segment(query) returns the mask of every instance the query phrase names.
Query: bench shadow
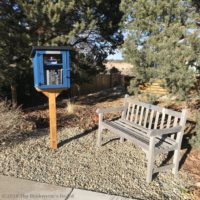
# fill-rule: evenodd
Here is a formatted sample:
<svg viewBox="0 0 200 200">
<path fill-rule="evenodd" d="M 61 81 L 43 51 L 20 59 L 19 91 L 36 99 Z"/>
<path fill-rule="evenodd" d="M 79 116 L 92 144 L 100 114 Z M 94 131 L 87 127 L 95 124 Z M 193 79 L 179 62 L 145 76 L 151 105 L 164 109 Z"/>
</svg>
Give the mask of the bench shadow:
<svg viewBox="0 0 200 200">
<path fill-rule="evenodd" d="M 192 147 L 190 143 L 189 142 L 193 135 L 194 137 L 195 133 L 195 129 L 196 123 L 194 121 L 188 120 L 186 126 L 185 130 L 185 134 L 184 134 L 182 143 L 181 150 L 184 151 L 184 152 L 181 157 L 179 165 L 179 171 L 182 168 L 188 156 L 192 149 Z M 161 161 L 163 162 L 159 165 L 162 166 L 167 164 L 172 160 L 174 153 L 174 151 L 170 151 L 164 161 Z M 155 173 L 153 177 L 154 178 L 156 178 L 157 177 L 159 173 Z"/>
<path fill-rule="evenodd" d="M 190 143 L 191 138 L 196 134 L 195 130 L 196 124 L 194 121 L 189 121 L 187 122 L 191 125 L 189 126 L 187 126 L 185 132 L 185 134 L 183 138 L 182 146 L 181 150 L 185 150 L 185 151 L 180 161 L 179 169 L 181 169 L 183 166 L 188 156 L 192 149 L 192 147 Z"/>
<path fill-rule="evenodd" d="M 101 146 L 104 146 L 112 142 L 120 139 L 121 138 L 118 137 L 114 138 L 104 142 Z"/>
<path fill-rule="evenodd" d="M 99 126 L 96 125 L 90 129 L 88 129 L 79 134 L 72 137 L 64 140 L 58 143 L 58 148 L 63 146 L 68 143 L 69 143 L 74 140 L 81 138 L 87 135 L 96 130 L 97 130 L 97 127 Z"/>
</svg>

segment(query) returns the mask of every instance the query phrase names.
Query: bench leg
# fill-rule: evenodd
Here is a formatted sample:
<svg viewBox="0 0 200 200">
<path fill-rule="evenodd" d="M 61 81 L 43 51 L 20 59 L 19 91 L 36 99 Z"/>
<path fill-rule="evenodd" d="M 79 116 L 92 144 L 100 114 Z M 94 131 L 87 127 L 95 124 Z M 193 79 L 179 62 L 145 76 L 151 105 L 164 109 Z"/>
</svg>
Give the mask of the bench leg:
<svg viewBox="0 0 200 200">
<path fill-rule="evenodd" d="M 120 137 L 120 141 L 122 144 L 125 140 L 123 137 Z"/>
<path fill-rule="evenodd" d="M 178 149 L 174 151 L 174 155 L 173 160 L 174 168 L 173 166 L 172 173 L 176 176 L 177 176 L 179 167 L 179 163 L 180 159 L 179 160 L 180 153 L 180 149 Z"/>
<path fill-rule="evenodd" d="M 181 132 L 179 132 L 177 136 L 176 142 L 177 140 L 178 145 L 177 149 L 174 151 L 173 164 L 174 165 L 172 171 L 172 172 L 176 177 L 178 174 L 179 167 L 180 157 L 181 141 L 182 141 L 183 133 Z"/>
<path fill-rule="evenodd" d="M 152 181 L 153 174 L 154 162 L 154 155 L 149 156 L 151 155 L 149 155 L 147 165 L 147 173 L 146 182 L 149 183 Z"/>
<path fill-rule="evenodd" d="M 103 130 L 100 126 L 98 130 L 97 143 L 97 147 L 100 147 L 101 146 L 102 138 L 102 132 Z"/>
<path fill-rule="evenodd" d="M 102 133 L 103 129 L 102 125 L 103 117 L 103 113 L 100 113 L 99 116 L 99 126 L 98 131 L 97 142 L 97 146 L 100 147 L 101 146 L 102 138 Z"/>
<path fill-rule="evenodd" d="M 155 147 L 155 137 L 150 137 L 149 149 L 148 154 L 147 169 L 147 173 L 146 182 L 149 183 L 152 181 L 153 173 L 153 172 L 155 157 L 154 151 Z"/>
</svg>

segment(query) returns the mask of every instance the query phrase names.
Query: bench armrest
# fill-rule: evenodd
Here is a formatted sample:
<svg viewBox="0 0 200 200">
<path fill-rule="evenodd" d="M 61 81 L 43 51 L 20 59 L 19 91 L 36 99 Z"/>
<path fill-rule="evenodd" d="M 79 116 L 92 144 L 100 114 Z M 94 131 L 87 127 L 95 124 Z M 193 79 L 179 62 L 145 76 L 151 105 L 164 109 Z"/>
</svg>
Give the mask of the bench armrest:
<svg viewBox="0 0 200 200">
<path fill-rule="evenodd" d="M 156 129 L 149 132 L 149 136 L 159 136 L 167 134 L 171 134 L 180 132 L 182 130 L 182 126 L 175 126 L 177 127 L 168 128 L 160 129 Z"/>
<path fill-rule="evenodd" d="M 100 114 L 103 113 L 117 112 L 120 112 L 124 110 L 124 109 L 123 105 L 122 107 L 108 108 L 100 108 L 96 110 L 96 113 Z"/>
</svg>

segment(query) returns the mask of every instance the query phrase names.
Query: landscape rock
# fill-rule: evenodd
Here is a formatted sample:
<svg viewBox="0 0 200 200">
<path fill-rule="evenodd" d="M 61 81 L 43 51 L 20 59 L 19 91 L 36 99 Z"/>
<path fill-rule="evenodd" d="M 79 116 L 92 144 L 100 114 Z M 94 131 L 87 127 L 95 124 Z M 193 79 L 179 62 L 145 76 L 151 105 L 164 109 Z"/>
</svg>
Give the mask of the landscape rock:
<svg viewBox="0 0 200 200">
<path fill-rule="evenodd" d="M 92 131 L 92 129 L 85 131 L 78 128 L 66 128 L 58 132 L 60 144 L 59 148 L 54 151 L 49 148 L 49 140 L 48 129 L 43 129 L 33 132 L 21 135 L 19 142 L 16 137 L 11 141 L 4 141 L 4 145 L 0 145 L 0 174 L 28 179 L 46 183 L 69 187 L 89 190 L 127 197 L 131 198 L 150 199 L 192 199 L 193 197 L 187 192 L 189 187 L 194 184 L 194 180 L 184 171 L 180 170 L 178 178 L 175 178 L 170 171 L 161 173 L 149 184 L 146 183 L 146 157 L 141 149 L 134 146 L 131 142 L 127 141 L 120 143 L 118 139 L 109 142 L 99 148 L 96 147 L 96 143 L 97 131 Z M 159 155 L 157 160 L 158 164 L 164 157 Z M 108 131 L 106 134 L 111 135 Z"/>
</svg>

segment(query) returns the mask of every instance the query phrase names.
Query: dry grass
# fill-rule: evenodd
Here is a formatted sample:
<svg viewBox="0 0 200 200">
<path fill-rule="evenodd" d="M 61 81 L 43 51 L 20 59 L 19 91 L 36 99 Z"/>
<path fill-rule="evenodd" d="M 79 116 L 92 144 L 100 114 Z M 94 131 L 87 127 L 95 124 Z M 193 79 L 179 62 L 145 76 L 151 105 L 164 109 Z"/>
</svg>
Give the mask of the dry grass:
<svg viewBox="0 0 200 200">
<path fill-rule="evenodd" d="M 4 101 L 0 101 L 0 137 L 6 136 L 10 134 L 19 132 L 22 129 L 24 121 L 22 112 L 20 108 L 12 108 L 8 103 Z"/>
<path fill-rule="evenodd" d="M 66 107 L 67 110 L 68 115 L 69 114 L 73 114 L 75 109 L 75 105 L 69 100 L 68 102 L 67 100 L 67 109 Z"/>
</svg>

